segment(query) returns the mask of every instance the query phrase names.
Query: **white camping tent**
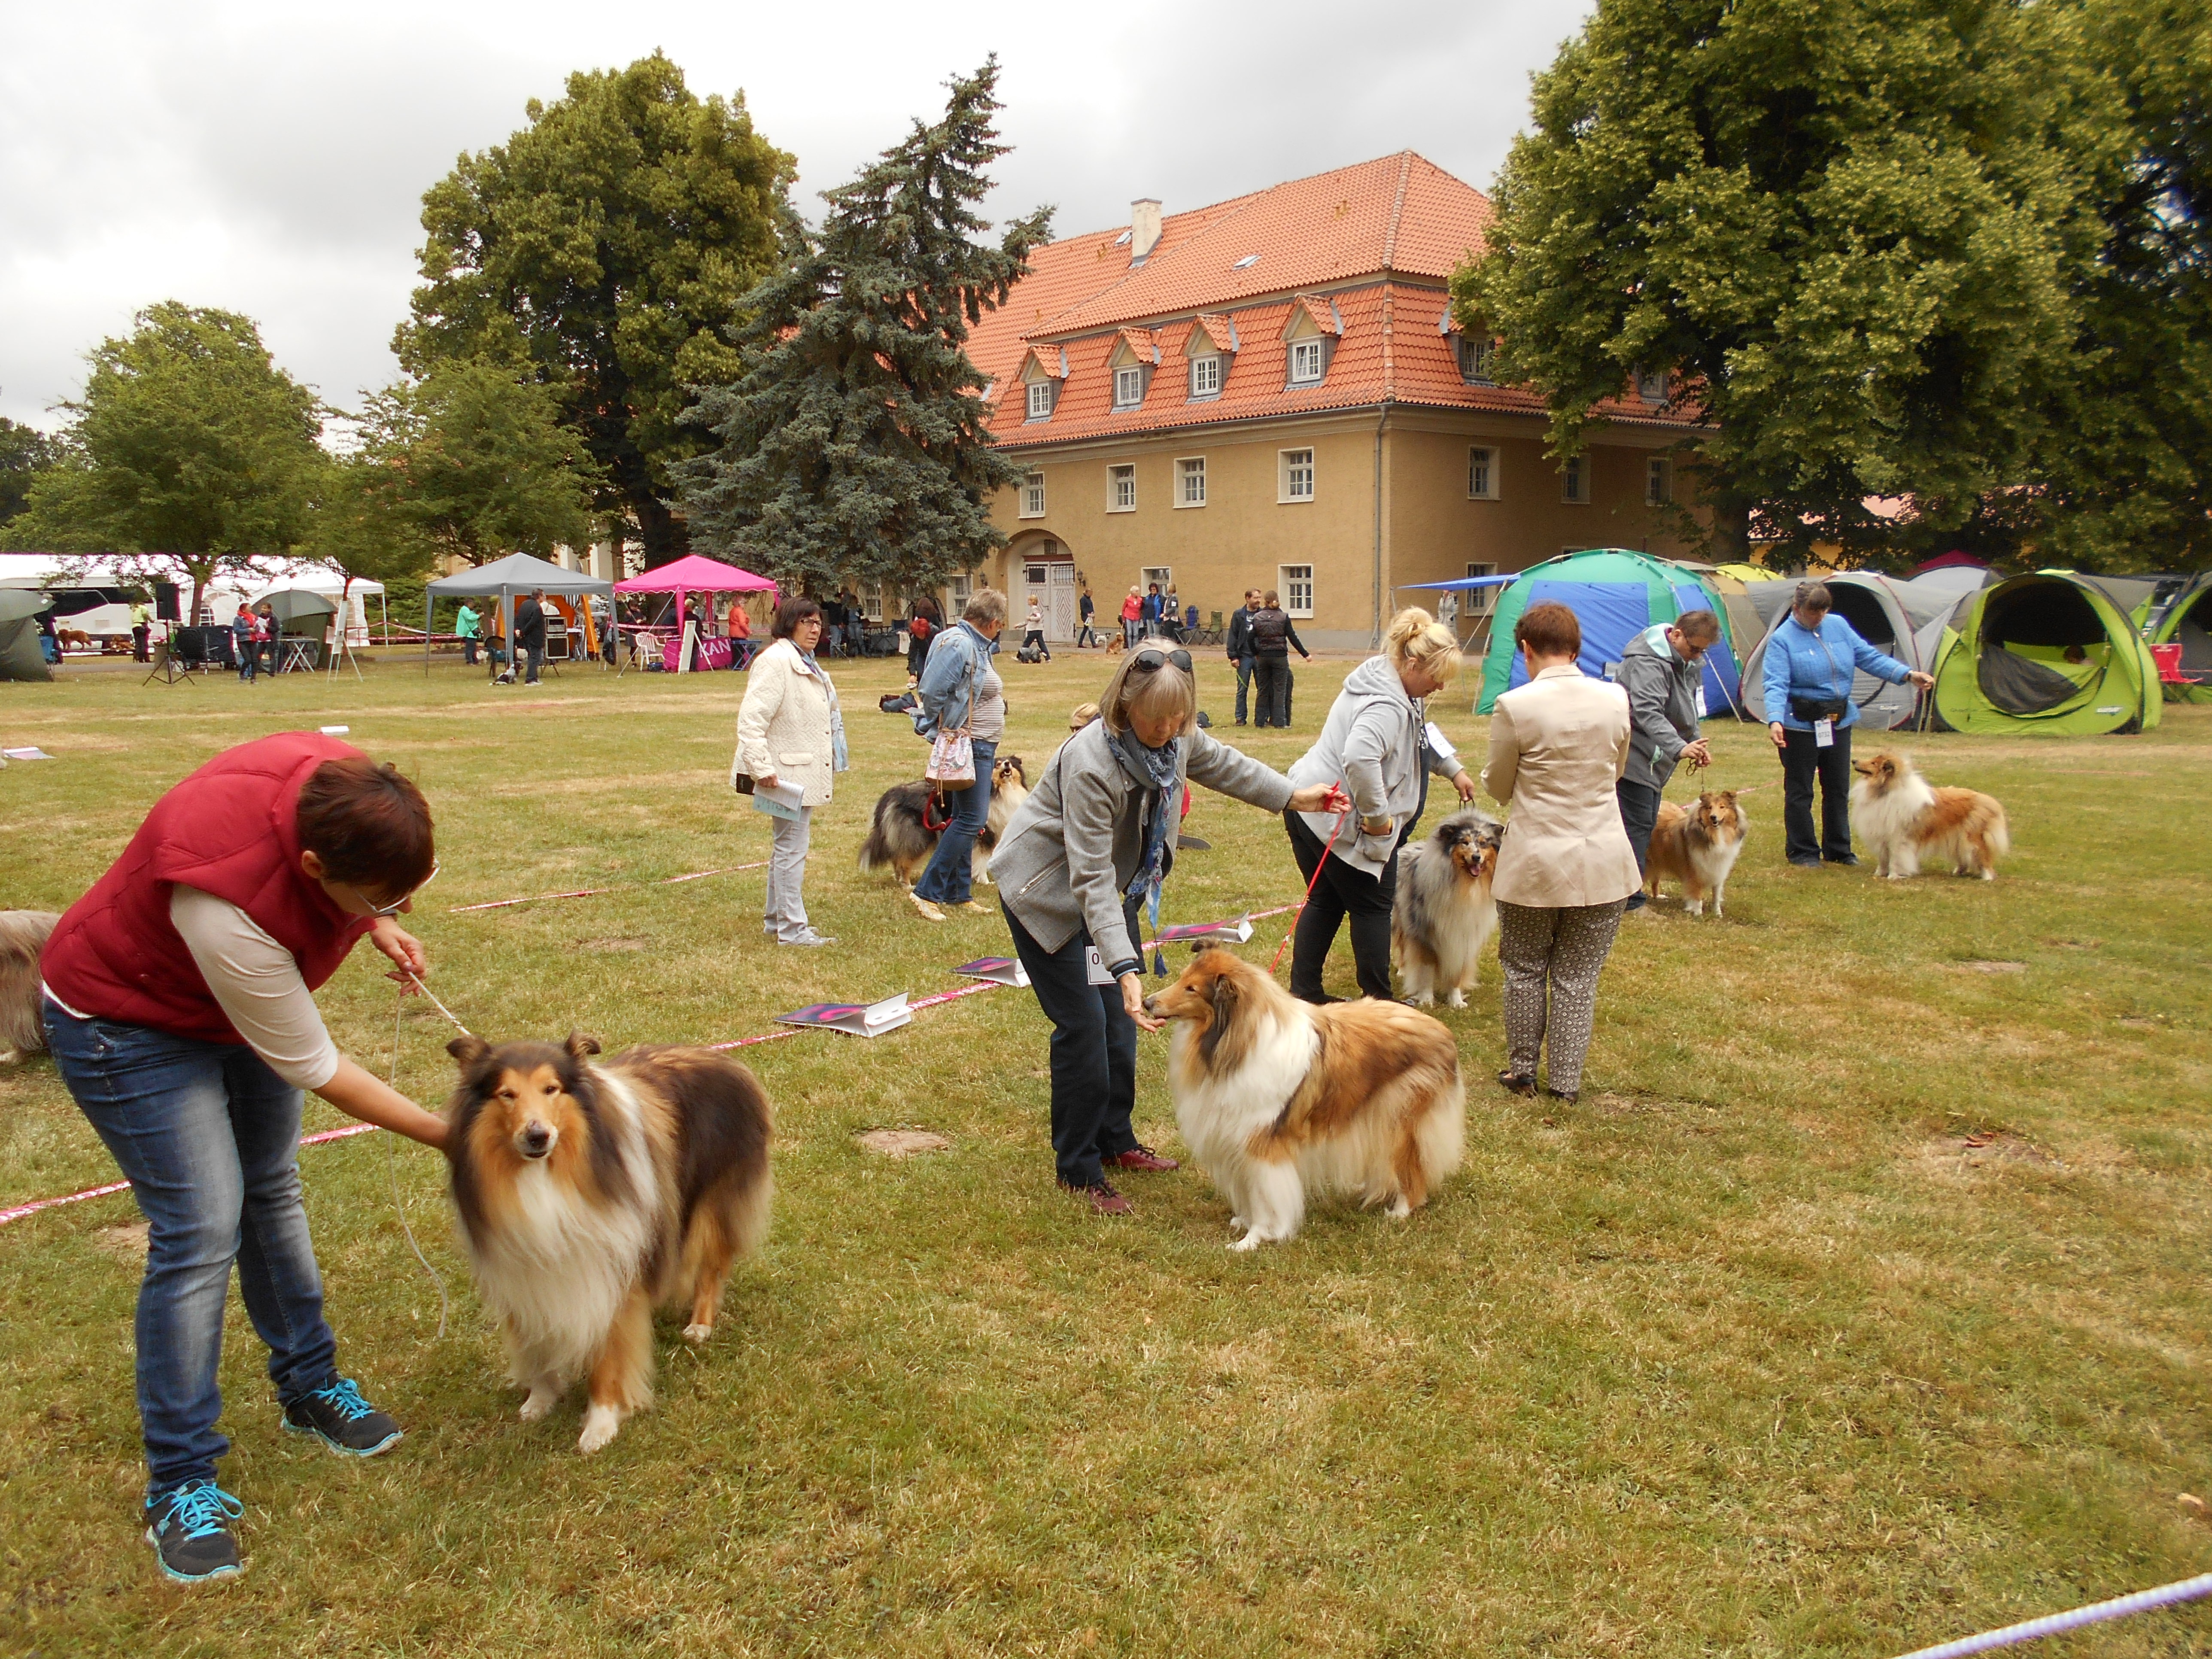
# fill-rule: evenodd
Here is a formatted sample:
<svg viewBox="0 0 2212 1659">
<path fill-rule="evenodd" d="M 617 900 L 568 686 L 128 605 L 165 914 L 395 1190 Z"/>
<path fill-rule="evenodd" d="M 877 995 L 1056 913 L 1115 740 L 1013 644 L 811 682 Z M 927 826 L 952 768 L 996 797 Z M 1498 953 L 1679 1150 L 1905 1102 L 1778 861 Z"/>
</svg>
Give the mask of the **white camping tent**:
<svg viewBox="0 0 2212 1659">
<path fill-rule="evenodd" d="M 1913 668 L 1933 673 L 1945 627 L 1968 591 L 1954 580 L 1925 586 L 1926 578 L 1905 582 L 1869 571 L 1837 573 L 1820 579 L 1831 594 L 1832 607 L 1869 645 Z M 1893 685 L 1858 672 L 1852 681 L 1851 700 L 1859 708 L 1861 724 L 1872 731 L 1893 729 L 1913 724 L 1921 695 L 1909 684 Z M 1764 671 L 1767 641 L 1789 615 L 1787 601 L 1796 582 L 1759 584 L 1790 592 L 1759 606 L 1768 617 L 1766 634 L 1746 662 L 1743 678 L 1745 708 L 1758 721 L 1771 719 L 1765 704 Z"/>
</svg>

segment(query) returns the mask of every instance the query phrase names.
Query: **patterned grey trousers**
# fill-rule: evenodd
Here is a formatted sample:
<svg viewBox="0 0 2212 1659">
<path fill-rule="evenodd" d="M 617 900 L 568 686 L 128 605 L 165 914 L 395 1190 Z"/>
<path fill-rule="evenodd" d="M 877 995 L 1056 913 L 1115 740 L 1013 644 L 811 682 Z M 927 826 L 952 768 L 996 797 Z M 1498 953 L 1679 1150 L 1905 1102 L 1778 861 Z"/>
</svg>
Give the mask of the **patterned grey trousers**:
<svg viewBox="0 0 2212 1659">
<path fill-rule="evenodd" d="M 1497 904 L 1509 1071 L 1533 1079 L 1548 1034 L 1548 1088 L 1563 1095 L 1578 1094 L 1584 1059 L 1592 1032 L 1596 983 L 1620 924 L 1626 901 L 1595 906 L 1553 908 L 1525 906 L 1500 901 Z"/>
</svg>

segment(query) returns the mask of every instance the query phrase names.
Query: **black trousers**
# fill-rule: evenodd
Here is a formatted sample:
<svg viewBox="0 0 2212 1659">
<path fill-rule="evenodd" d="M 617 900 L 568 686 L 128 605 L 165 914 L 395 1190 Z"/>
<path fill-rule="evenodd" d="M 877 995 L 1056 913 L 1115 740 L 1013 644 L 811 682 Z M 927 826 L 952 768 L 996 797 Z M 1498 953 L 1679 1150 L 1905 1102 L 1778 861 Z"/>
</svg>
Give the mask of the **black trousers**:
<svg viewBox="0 0 2212 1659">
<path fill-rule="evenodd" d="M 1819 749 L 1814 731 L 1785 727 L 1785 748 L 1782 752 L 1786 856 L 1793 862 L 1822 859 L 1838 862 L 1852 857 L 1848 794 L 1852 782 L 1850 727 L 1838 727 L 1830 747 Z M 1816 837 L 1812 811 L 1816 777 L 1821 799 L 1821 824 Z"/>
<path fill-rule="evenodd" d="M 1256 727 L 1289 726 L 1289 667 L 1286 655 L 1257 654 L 1253 658 L 1255 701 L 1253 723 Z"/>
<path fill-rule="evenodd" d="M 1649 848 L 1662 799 L 1661 789 L 1622 779 L 1616 781 L 1616 794 L 1622 822 L 1637 860 L 1640 875 L 1647 871 Z M 1641 891 L 1630 900 L 1631 908 L 1637 908 L 1644 899 Z"/>
<path fill-rule="evenodd" d="M 1054 1023 L 1049 1048 L 1051 1135 L 1059 1180 L 1076 1188 L 1096 1186 L 1104 1179 L 1103 1162 L 1139 1146 L 1133 1127 L 1138 1029 L 1124 1007 L 1119 983 L 1095 986 L 1088 982 L 1086 952 L 1093 940 L 1083 928 L 1057 951 L 1047 951 L 1003 903 L 1015 948 L 1043 1012 Z M 1139 939 L 1137 903 L 1126 902 L 1124 914 L 1133 945 Z"/>
<path fill-rule="evenodd" d="M 1290 981 L 1292 995 L 1316 1005 L 1323 1000 L 1322 973 L 1326 957 L 1341 926 L 1349 917 L 1358 988 L 1363 995 L 1388 1000 L 1392 996 L 1390 922 L 1399 867 L 1395 849 L 1382 877 L 1370 875 L 1332 855 L 1323 862 L 1324 845 L 1297 812 L 1286 810 L 1283 815 L 1295 860 L 1313 890 L 1297 923 Z"/>
</svg>

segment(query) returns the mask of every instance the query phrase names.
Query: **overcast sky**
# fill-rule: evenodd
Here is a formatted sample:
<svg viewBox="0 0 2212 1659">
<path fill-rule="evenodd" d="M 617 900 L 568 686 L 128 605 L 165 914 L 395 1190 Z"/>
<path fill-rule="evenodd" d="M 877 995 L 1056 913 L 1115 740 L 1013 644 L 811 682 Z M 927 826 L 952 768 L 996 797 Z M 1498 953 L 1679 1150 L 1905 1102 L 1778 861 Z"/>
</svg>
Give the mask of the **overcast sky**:
<svg viewBox="0 0 2212 1659">
<path fill-rule="evenodd" d="M 1125 222 L 1131 198 L 1157 195 L 1170 212 L 1410 147 L 1470 182 L 1486 188 L 1526 111 L 1529 72 L 1547 64 L 1589 8 L 1584 0 L 1404 0 L 1385 6 L 1129 3 L 1099 11 L 988 6 L 967 15 L 868 0 L 781 5 L 406 0 L 341 7 L 214 0 L 135 5 L 0 0 L 0 414 L 52 428 L 54 403 L 82 389 L 85 350 L 166 297 L 252 314 L 282 365 L 340 405 L 397 374 L 388 344 L 414 282 L 420 196 L 463 152 L 495 144 L 524 123 L 527 99 L 556 100 L 569 70 L 621 65 L 660 47 L 681 66 L 696 94 L 744 92 L 760 131 L 798 158 L 804 204 L 902 135 L 910 117 L 941 110 L 944 80 L 999 52 L 1006 141 L 995 212 L 1053 203 L 1060 234 Z"/>
</svg>

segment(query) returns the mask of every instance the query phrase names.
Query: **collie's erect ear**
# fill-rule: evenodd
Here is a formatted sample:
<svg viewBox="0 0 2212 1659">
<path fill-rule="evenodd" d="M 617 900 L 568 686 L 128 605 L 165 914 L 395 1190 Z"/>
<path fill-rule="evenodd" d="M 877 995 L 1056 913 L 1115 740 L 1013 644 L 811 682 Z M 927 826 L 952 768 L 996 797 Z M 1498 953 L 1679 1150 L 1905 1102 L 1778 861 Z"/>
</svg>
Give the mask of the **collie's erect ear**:
<svg viewBox="0 0 2212 1659">
<path fill-rule="evenodd" d="M 447 1052 L 458 1061 L 464 1071 L 475 1064 L 490 1052 L 490 1045 L 480 1037 L 469 1034 L 453 1039 L 447 1046 Z"/>
<path fill-rule="evenodd" d="M 589 1055 L 596 1054 L 601 1052 L 600 1045 L 596 1039 L 572 1030 L 564 1045 L 567 1053 L 574 1059 L 580 1060 Z"/>
<path fill-rule="evenodd" d="M 1212 991 L 1212 1005 L 1214 1025 L 1218 1028 L 1225 1025 L 1232 1014 L 1239 993 L 1233 977 L 1225 973 L 1216 976 Z"/>
</svg>

